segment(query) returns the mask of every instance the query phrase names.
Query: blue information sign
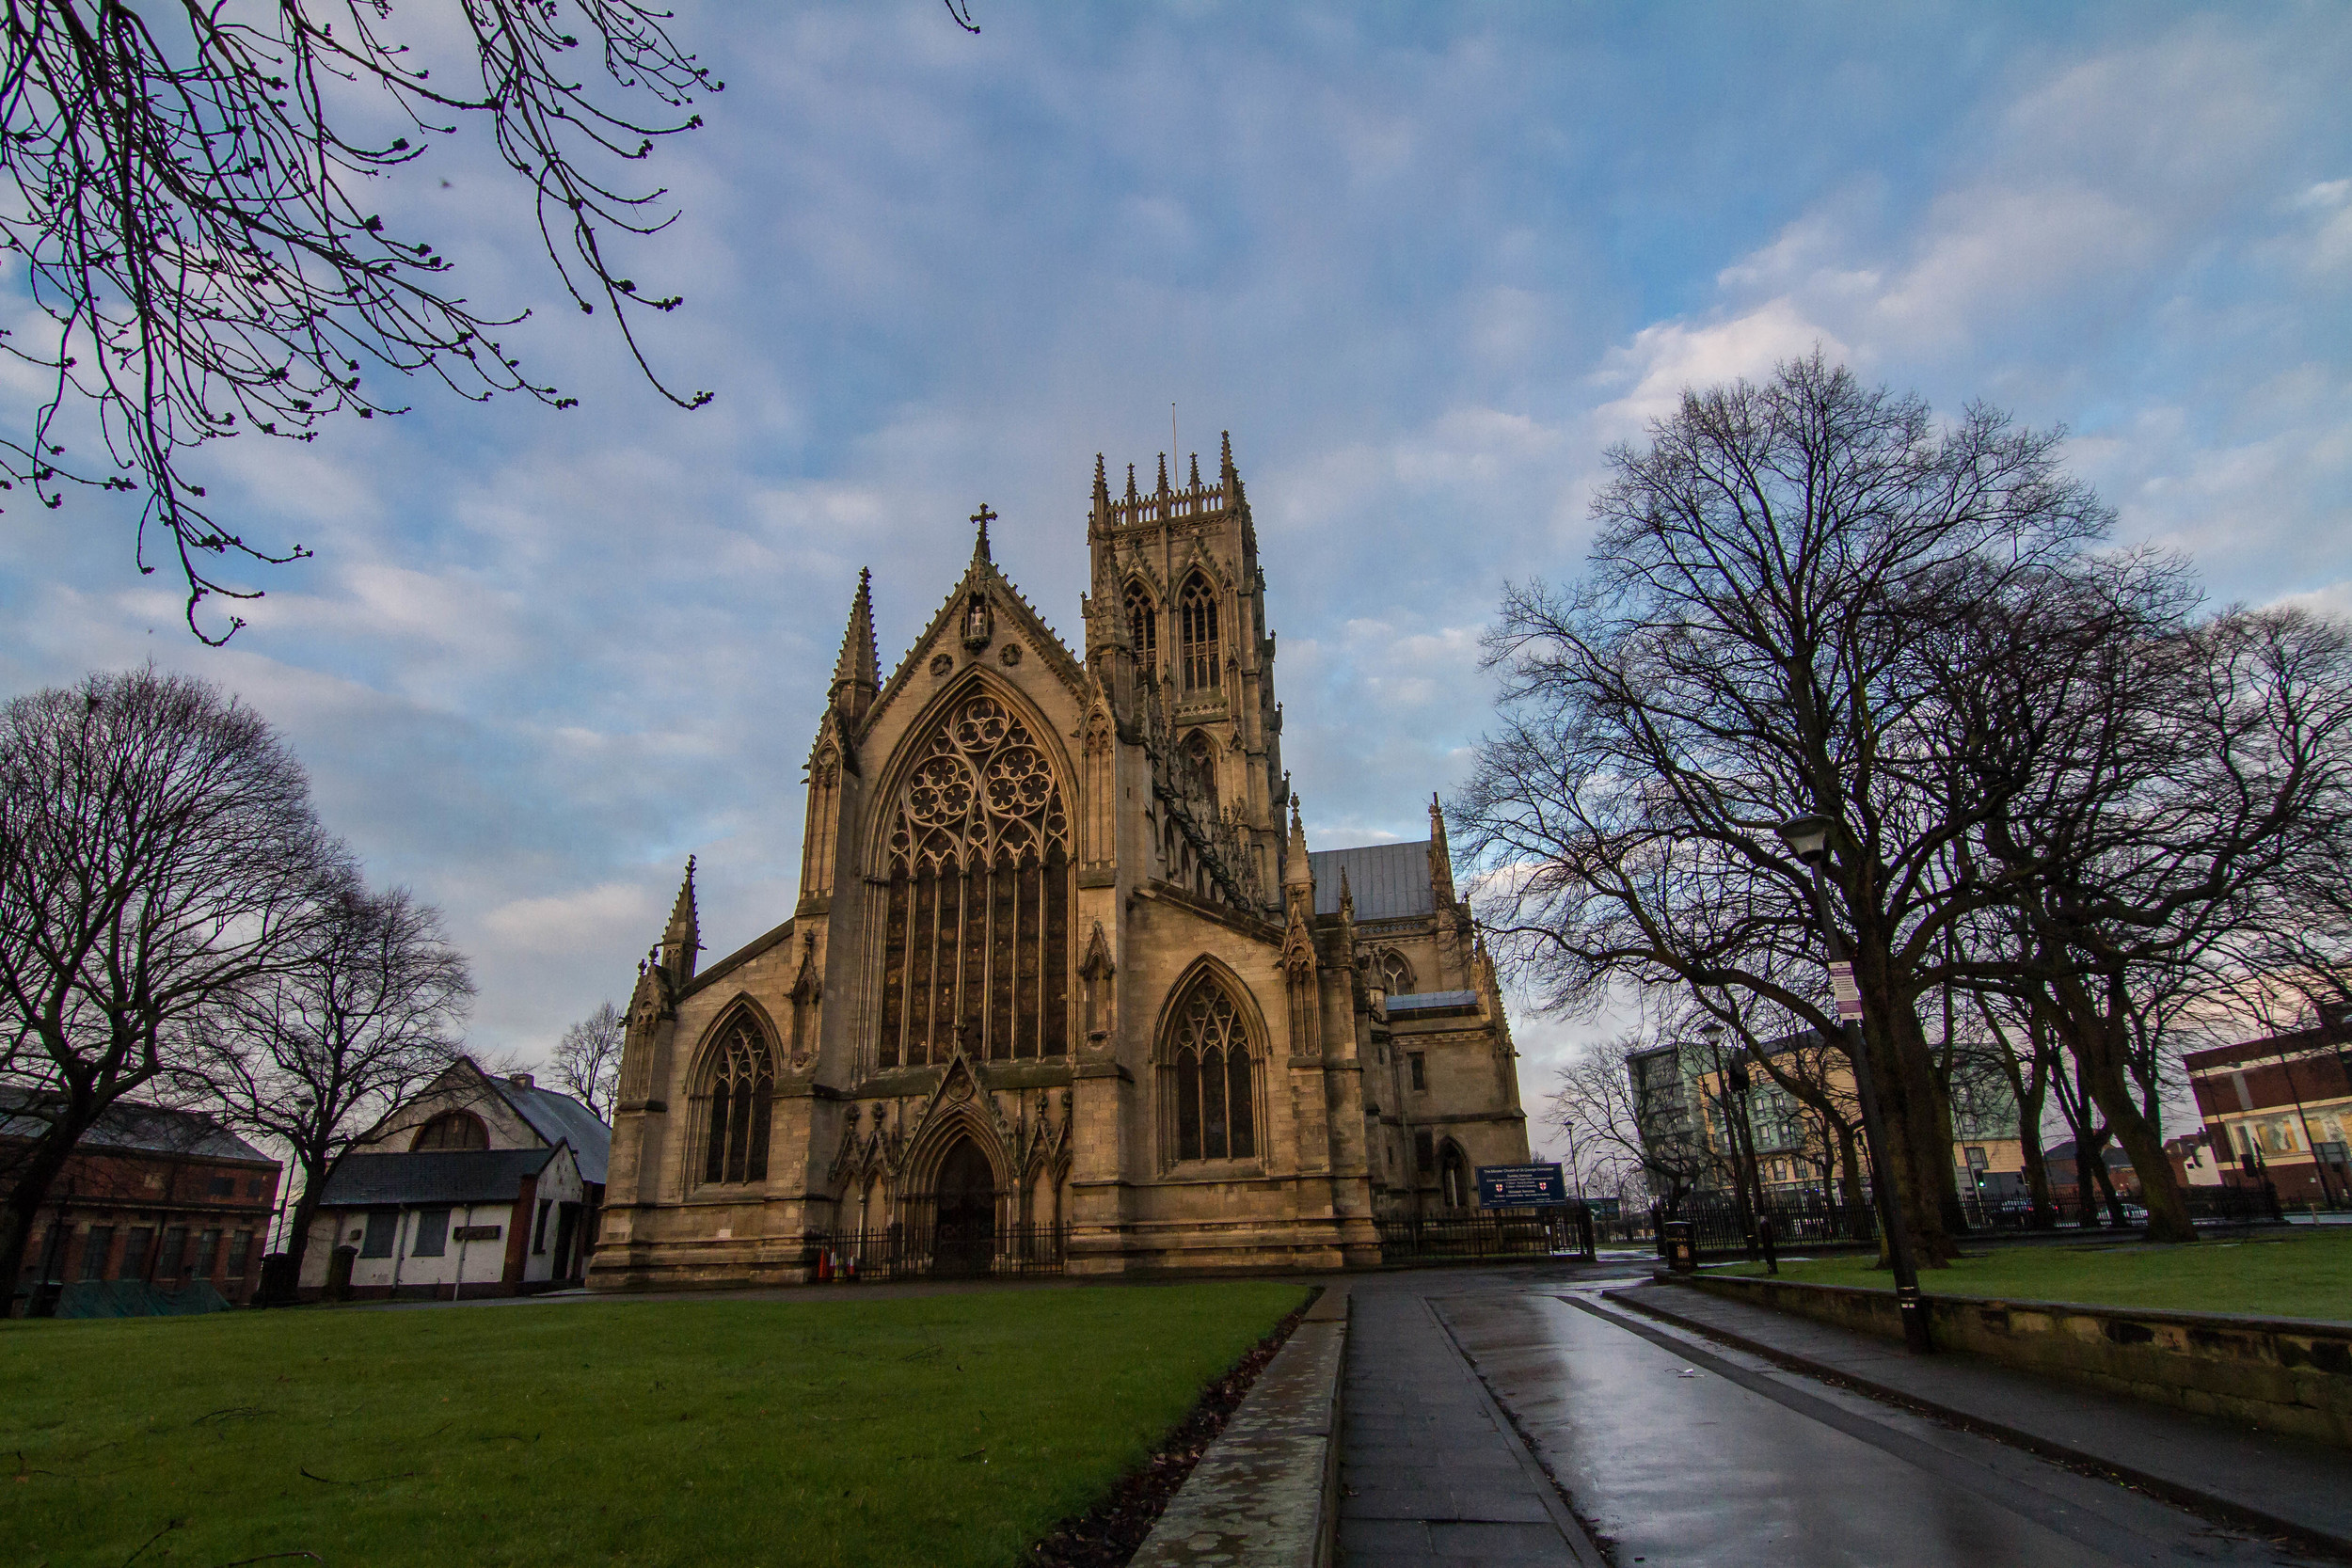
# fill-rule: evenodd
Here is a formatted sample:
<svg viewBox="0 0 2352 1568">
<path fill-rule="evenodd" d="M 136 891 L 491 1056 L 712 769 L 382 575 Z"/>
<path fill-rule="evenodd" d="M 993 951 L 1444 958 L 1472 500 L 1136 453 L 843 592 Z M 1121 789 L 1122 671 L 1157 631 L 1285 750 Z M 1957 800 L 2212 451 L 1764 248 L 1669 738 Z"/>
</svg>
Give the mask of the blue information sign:
<svg viewBox="0 0 2352 1568">
<path fill-rule="evenodd" d="M 1556 1163 L 1482 1166 L 1476 1171 L 1481 1209 L 1491 1209 L 1565 1204 L 1566 1198 L 1562 1164 Z"/>
</svg>

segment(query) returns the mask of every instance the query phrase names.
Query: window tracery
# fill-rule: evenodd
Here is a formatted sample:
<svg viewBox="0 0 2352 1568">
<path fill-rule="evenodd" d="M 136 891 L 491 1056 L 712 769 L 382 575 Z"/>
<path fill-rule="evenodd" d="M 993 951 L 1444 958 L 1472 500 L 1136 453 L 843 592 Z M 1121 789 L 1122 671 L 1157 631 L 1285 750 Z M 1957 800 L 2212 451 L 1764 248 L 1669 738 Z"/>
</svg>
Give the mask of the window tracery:
<svg viewBox="0 0 2352 1568">
<path fill-rule="evenodd" d="M 926 742 L 903 789 L 887 842 L 889 890 L 884 919 L 880 1067 L 946 1062 L 961 1038 L 973 1055 L 1000 1060 L 1064 1054 L 1067 1048 L 1070 880 L 1068 813 L 1050 764 L 1025 725 L 994 698 L 977 692 L 957 703 Z"/>
<path fill-rule="evenodd" d="M 1187 578 L 1178 599 L 1178 618 L 1185 691 L 1214 691 L 1221 686 L 1217 605 L 1205 578 L 1196 571 Z"/>
<path fill-rule="evenodd" d="M 1379 950 L 1374 958 L 1371 976 L 1386 993 L 1393 995 L 1411 994 L 1416 989 L 1414 974 L 1410 965 L 1402 953 L 1392 948 Z"/>
<path fill-rule="evenodd" d="M 1255 1156 L 1257 1114 L 1252 1054 L 1240 1013 L 1227 990 L 1205 977 L 1195 988 L 1179 1013 L 1163 1083 L 1172 1101 L 1172 1143 L 1177 1162 L 1250 1158 Z"/>
<path fill-rule="evenodd" d="M 754 1182 L 766 1180 L 774 1077 L 773 1058 L 760 1031 L 749 1017 L 739 1017 L 728 1028 L 711 1055 L 707 1092 L 708 1102 L 703 1180 L 707 1182 Z"/>
<path fill-rule="evenodd" d="M 1131 580 L 1124 593 L 1123 607 L 1128 619 L 1131 641 L 1136 657 L 1146 671 L 1157 670 L 1157 607 L 1150 592 L 1140 580 Z"/>
</svg>

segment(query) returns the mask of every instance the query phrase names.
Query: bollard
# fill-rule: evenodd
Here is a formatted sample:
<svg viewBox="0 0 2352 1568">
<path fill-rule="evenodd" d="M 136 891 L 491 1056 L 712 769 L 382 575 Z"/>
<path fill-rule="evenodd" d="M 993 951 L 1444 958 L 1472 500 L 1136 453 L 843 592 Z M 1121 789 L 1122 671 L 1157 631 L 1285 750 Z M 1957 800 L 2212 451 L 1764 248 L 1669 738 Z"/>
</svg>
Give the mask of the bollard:
<svg viewBox="0 0 2352 1568">
<path fill-rule="evenodd" d="M 1769 1275 L 1777 1275 L 1778 1272 L 1774 1232 L 1771 1217 L 1767 1215 L 1759 1218 L 1757 1227 L 1758 1237 Z"/>
</svg>

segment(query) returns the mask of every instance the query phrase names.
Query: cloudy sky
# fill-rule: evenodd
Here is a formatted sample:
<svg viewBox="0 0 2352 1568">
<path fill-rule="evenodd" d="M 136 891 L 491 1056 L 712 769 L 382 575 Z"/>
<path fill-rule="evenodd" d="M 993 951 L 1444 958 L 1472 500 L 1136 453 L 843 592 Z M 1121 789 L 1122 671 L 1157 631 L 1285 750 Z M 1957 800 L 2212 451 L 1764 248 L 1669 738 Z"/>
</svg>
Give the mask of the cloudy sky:
<svg viewBox="0 0 2352 1568">
<path fill-rule="evenodd" d="M 684 215 L 627 265 L 688 304 L 646 333 L 663 372 L 717 399 L 683 414 L 645 388 L 603 325 L 563 308 L 515 188 L 473 143 L 448 143 L 384 195 L 384 207 L 454 260 L 470 298 L 540 312 L 508 340 L 584 406 L 465 405 L 420 388 L 411 416 L 338 428 L 312 447 L 221 442 L 201 461 L 222 512 L 252 537 L 309 544 L 225 652 L 191 641 L 173 595 L 132 572 L 127 515 L 91 499 L 0 522 L 0 685 L 16 691 L 151 657 L 231 687 L 283 727 L 311 768 L 324 813 L 373 868 L 443 907 L 478 973 L 477 1043 L 532 1057 L 598 1000 L 623 997 L 691 851 L 701 856 L 706 942 L 721 954 L 788 913 L 798 869 L 800 775 L 857 569 L 871 564 L 885 664 L 904 649 L 960 572 L 978 502 L 997 509 L 996 558 L 1064 634 L 1075 635 L 1093 455 L 1151 467 L 1171 438 L 1210 452 L 1230 429 L 1259 519 L 1293 772 L 1319 847 L 1421 835 L 1426 793 L 1461 780 L 1488 700 L 1475 644 L 1507 577 L 1577 572 L 1600 455 L 1693 384 L 1760 372 L 1813 345 L 1949 410 L 1979 397 L 2073 432 L 2072 462 L 2121 509 L 2121 535 L 2192 555 L 2217 599 L 2352 601 L 2352 14 L 2334 3 L 2202 9 L 2172 6 L 1073 6 L 975 0 L 982 35 L 959 32 L 936 0 L 865 0 L 855 5 L 684 5 L 677 28 L 728 85 L 652 162 Z M 1569 1029 L 1522 1022 L 1531 1102 Z"/>
</svg>

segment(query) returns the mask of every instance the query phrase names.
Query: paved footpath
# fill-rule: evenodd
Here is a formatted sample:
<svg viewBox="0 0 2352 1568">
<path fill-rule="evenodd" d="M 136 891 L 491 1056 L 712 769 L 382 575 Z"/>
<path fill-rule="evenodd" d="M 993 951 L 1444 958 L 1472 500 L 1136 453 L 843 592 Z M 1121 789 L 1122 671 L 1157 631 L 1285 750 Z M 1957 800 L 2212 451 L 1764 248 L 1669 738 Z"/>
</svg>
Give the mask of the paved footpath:
<svg viewBox="0 0 2352 1568">
<path fill-rule="evenodd" d="M 1814 1378 L 1611 1302 L 1604 1290 L 1640 1284 L 1646 1272 L 1540 1267 L 1377 1275 L 1355 1282 L 1346 1386 L 1340 1547 L 1345 1566 L 1435 1563 L 1673 1565 L 1904 1565 L 1908 1568 L 2079 1568 L 2123 1563 L 2308 1564 L 2330 1561 L 2256 1529 L 2223 1524 L 1999 1441 Z"/>
<path fill-rule="evenodd" d="M 1419 1289 L 1440 1276 L 1417 1275 L 1354 1282 L 1346 1376 L 1339 1544 L 1344 1568 L 1423 1568 L 1436 1564 L 1563 1565 L 1566 1568 L 1600 1568 L 1601 1563 L 1557 1492 L 1502 1416 Z"/>
</svg>

